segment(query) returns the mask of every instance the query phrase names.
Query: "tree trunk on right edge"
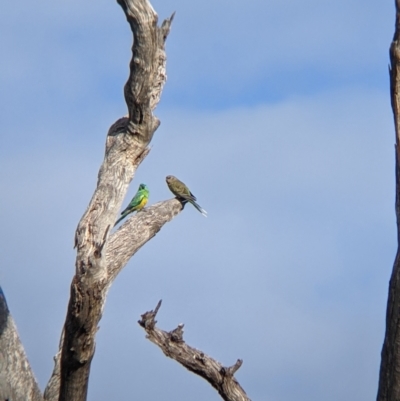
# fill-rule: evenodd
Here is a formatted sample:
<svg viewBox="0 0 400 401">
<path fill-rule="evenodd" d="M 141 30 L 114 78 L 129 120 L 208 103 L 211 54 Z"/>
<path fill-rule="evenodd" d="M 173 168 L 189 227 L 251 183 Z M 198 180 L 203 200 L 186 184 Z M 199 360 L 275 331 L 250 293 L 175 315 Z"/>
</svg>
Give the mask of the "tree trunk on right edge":
<svg viewBox="0 0 400 401">
<path fill-rule="evenodd" d="M 389 289 L 386 319 L 386 330 L 384 342 L 381 355 L 381 361 L 378 392 L 377 397 L 377 401 L 400 401 L 400 241 L 400 146 L 399 142 L 400 126 L 400 41 L 400 0 L 395 0 L 396 12 L 395 33 L 390 48 L 390 83 L 391 101 L 394 118 L 396 138 L 395 150 L 396 170 L 395 176 L 396 182 L 396 202 L 395 206 L 397 223 L 397 228 L 398 248 L 389 285 Z"/>
</svg>

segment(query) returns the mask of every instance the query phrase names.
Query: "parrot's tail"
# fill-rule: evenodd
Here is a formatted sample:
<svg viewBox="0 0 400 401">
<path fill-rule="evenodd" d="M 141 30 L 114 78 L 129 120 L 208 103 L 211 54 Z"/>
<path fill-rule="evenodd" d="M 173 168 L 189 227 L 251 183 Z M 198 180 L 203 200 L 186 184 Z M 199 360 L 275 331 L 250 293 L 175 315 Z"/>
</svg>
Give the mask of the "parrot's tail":
<svg viewBox="0 0 400 401">
<path fill-rule="evenodd" d="M 130 213 L 125 213 L 127 214 L 122 214 L 122 216 L 115 222 L 114 227 L 122 220 Z"/>
<path fill-rule="evenodd" d="M 194 201 L 191 200 L 190 202 L 203 216 L 207 217 L 207 211 L 206 211 L 198 204 Z"/>
</svg>

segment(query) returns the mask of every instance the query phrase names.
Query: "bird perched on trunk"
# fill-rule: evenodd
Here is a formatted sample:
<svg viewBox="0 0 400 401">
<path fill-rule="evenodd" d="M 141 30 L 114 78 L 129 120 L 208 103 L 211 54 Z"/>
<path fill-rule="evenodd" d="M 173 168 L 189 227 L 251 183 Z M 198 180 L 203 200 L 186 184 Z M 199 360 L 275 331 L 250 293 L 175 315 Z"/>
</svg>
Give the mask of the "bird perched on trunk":
<svg viewBox="0 0 400 401">
<path fill-rule="evenodd" d="M 166 180 L 167 184 L 170 190 L 178 199 L 182 201 L 191 203 L 201 214 L 207 217 L 207 213 L 201 206 L 196 203 L 196 198 L 185 184 L 175 177 L 171 175 L 167 175 Z"/>
<path fill-rule="evenodd" d="M 138 211 L 144 208 L 148 201 L 149 195 L 149 191 L 148 187 L 144 184 L 140 184 L 140 185 L 137 192 L 127 207 L 121 212 L 121 216 L 116 222 L 114 226 L 116 225 L 129 214 L 135 212 L 133 211 Z"/>
</svg>

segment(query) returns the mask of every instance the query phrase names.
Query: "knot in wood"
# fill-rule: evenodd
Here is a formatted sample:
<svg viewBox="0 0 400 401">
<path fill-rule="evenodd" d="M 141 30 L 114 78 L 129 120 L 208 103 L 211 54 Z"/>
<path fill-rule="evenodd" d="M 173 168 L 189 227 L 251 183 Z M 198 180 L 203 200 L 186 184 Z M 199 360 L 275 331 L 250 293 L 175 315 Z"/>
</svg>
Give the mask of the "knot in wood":
<svg viewBox="0 0 400 401">
<path fill-rule="evenodd" d="M 153 312 L 155 311 L 149 311 L 151 312 L 147 312 L 141 315 L 141 320 L 138 321 L 139 325 L 140 325 L 147 330 L 151 331 L 152 330 L 154 329 L 155 325 L 157 322 L 155 319 L 156 313 Z"/>
<path fill-rule="evenodd" d="M 205 365 L 205 358 L 204 358 L 205 356 L 203 352 L 201 352 L 197 354 L 193 357 L 203 365 Z"/>
<path fill-rule="evenodd" d="M 173 342 L 183 342 L 183 334 L 184 330 L 183 329 L 184 325 L 183 324 L 179 324 L 178 327 L 170 332 L 169 331 L 170 340 Z"/>
</svg>

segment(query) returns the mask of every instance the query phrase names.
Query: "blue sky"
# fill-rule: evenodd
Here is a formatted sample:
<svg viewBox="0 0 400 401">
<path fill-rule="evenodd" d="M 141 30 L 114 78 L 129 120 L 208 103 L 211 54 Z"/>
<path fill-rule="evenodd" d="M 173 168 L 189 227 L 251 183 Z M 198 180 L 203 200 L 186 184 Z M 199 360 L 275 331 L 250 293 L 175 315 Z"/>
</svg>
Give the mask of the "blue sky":
<svg viewBox="0 0 400 401">
<path fill-rule="evenodd" d="M 384 326 L 388 283 L 396 248 L 394 201 L 394 132 L 390 105 L 388 71 L 388 51 L 394 28 L 394 5 L 392 1 L 326 0 L 292 1 L 153 1 L 161 20 L 177 11 L 167 45 L 168 81 L 156 113 L 162 123 L 154 138 L 152 151 L 140 168 L 128 192 L 125 204 L 143 181 L 151 188 L 150 203 L 171 197 L 163 179 L 172 173 L 188 184 L 210 216 L 206 219 L 189 206 L 133 258 L 112 287 L 100 327 L 90 381 L 89 400 L 130 399 L 133 390 L 142 400 L 219 400 L 217 393 L 206 383 L 167 358 L 147 340 L 137 322 L 140 315 L 164 299 L 157 321 L 167 331 L 183 321 L 186 341 L 229 366 L 241 357 L 245 361 L 236 376 L 252 400 L 363 400 L 375 398 Z M 68 300 L 69 286 L 74 270 L 73 235 L 93 192 L 109 126 L 127 111 L 122 94 L 130 57 L 131 35 L 121 8 L 113 0 L 32 3 L 24 0 L 14 4 L 3 2 L 0 17 L 1 72 L 0 77 L 0 181 L 2 189 L 0 243 L 0 281 L 42 389 L 49 379 Z"/>
</svg>

